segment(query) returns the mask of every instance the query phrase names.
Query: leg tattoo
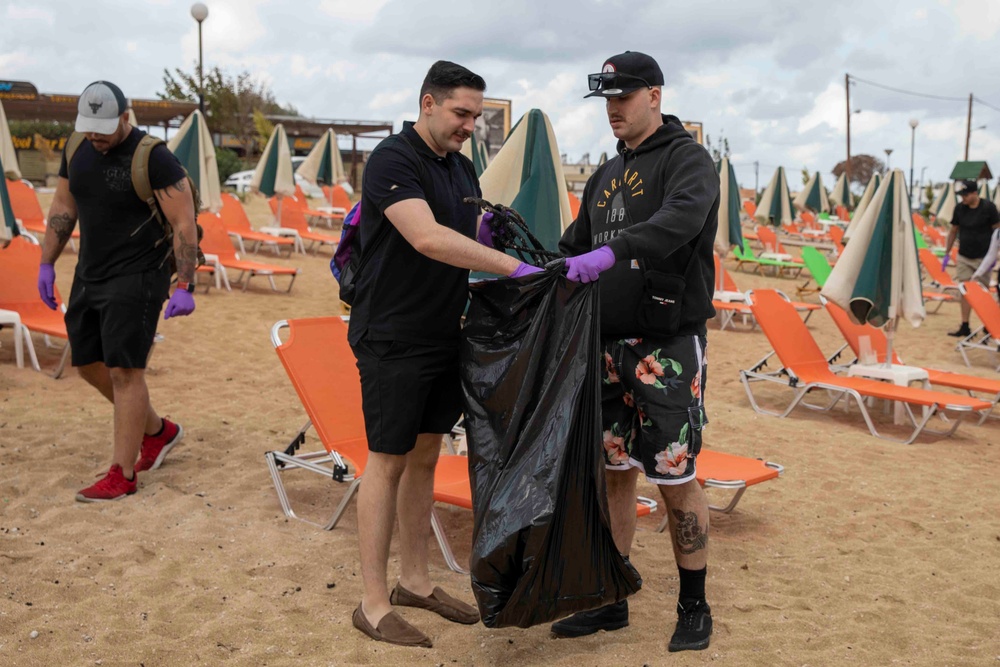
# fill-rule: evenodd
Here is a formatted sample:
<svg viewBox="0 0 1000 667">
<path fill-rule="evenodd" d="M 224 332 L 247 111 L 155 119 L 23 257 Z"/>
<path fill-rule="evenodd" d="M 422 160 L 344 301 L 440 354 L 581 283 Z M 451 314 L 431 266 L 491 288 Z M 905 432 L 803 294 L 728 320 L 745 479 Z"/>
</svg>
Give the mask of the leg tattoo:
<svg viewBox="0 0 1000 667">
<path fill-rule="evenodd" d="M 676 523 L 675 532 L 675 540 L 681 554 L 692 554 L 707 547 L 708 533 L 703 531 L 699 524 L 697 516 L 694 512 L 683 512 L 679 510 L 671 510 Z"/>
</svg>

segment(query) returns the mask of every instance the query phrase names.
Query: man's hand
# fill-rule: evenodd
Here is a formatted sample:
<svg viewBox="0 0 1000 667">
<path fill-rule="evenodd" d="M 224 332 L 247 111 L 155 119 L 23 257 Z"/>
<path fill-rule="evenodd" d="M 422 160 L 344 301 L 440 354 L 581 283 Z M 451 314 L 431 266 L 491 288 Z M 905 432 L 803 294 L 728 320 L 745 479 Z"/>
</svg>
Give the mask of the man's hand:
<svg viewBox="0 0 1000 667">
<path fill-rule="evenodd" d="M 54 284 L 55 276 L 54 265 L 50 263 L 44 263 L 40 265 L 38 277 L 38 289 L 41 300 L 51 309 L 55 310 L 59 307 L 54 298 Z"/>
<path fill-rule="evenodd" d="M 193 295 L 184 289 L 175 289 L 169 301 L 164 314 L 164 321 L 172 317 L 190 315 L 195 309 L 195 303 Z"/>
<path fill-rule="evenodd" d="M 602 247 L 582 255 L 568 258 L 566 262 L 568 280 L 576 282 L 587 283 L 596 281 L 602 272 L 612 267 L 616 261 L 613 251 L 606 246 Z"/>
<path fill-rule="evenodd" d="M 493 241 L 492 225 L 491 224 L 494 214 L 489 211 L 483 214 L 477 234 L 477 240 L 480 244 L 489 248 L 494 248 Z"/>
<path fill-rule="evenodd" d="M 512 273 L 507 276 L 510 278 L 519 278 L 543 271 L 541 268 L 524 263 L 520 263 L 516 269 Z"/>
</svg>

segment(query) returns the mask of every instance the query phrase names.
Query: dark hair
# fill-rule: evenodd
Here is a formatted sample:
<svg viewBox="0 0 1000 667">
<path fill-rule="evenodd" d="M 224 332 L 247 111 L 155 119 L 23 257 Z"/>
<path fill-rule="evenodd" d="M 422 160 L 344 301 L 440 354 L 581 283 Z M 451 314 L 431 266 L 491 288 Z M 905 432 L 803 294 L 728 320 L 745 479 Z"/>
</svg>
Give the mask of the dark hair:
<svg viewBox="0 0 1000 667">
<path fill-rule="evenodd" d="M 422 100 L 425 94 L 431 94 L 437 104 L 440 104 L 449 97 L 454 89 L 460 87 L 467 87 L 481 92 L 486 90 L 485 80 L 465 67 L 449 61 L 439 60 L 430 67 L 421 87 L 419 99 Z"/>
</svg>

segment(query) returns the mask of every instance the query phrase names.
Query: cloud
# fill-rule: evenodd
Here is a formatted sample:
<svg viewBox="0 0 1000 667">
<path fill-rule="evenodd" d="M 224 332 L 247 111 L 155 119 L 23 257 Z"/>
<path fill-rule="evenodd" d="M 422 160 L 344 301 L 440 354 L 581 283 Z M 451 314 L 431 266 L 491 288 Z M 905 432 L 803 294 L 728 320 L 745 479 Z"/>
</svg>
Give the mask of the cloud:
<svg viewBox="0 0 1000 667">
<path fill-rule="evenodd" d="M 319 10 L 328 16 L 340 20 L 352 22 L 371 22 L 377 15 L 380 9 L 386 4 L 387 0 L 324 0 L 319 3 Z"/>
<path fill-rule="evenodd" d="M 416 99 L 418 90 L 414 89 L 408 88 L 395 91 L 385 92 L 380 93 L 374 96 L 368 104 L 368 108 L 375 110 L 379 110 L 396 107 L 407 101 L 411 101 Z"/>
<path fill-rule="evenodd" d="M 50 26 L 54 23 L 55 17 L 52 11 L 36 6 L 31 6 L 12 4 L 7 5 L 6 14 L 6 19 L 13 21 L 35 21 L 44 23 Z M 8 25 L 6 29 L 11 28 Z"/>
</svg>

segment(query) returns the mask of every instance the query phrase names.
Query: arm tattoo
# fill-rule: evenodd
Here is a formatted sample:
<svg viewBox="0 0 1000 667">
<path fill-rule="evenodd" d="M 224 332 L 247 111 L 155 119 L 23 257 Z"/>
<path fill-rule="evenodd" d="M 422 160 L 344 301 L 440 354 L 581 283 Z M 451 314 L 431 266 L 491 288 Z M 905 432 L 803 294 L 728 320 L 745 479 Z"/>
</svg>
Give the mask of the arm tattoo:
<svg viewBox="0 0 1000 667">
<path fill-rule="evenodd" d="M 70 238 L 75 227 L 76 219 L 67 213 L 58 213 L 51 216 L 48 221 L 48 227 L 53 232 L 61 247 L 65 245 Z"/>
<path fill-rule="evenodd" d="M 679 510 L 671 510 L 675 521 L 675 541 L 681 554 L 691 554 L 706 548 L 708 538 L 707 531 L 703 531 L 699 524 L 697 515 L 692 512 L 683 512 Z"/>
<path fill-rule="evenodd" d="M 163 189 L 158 191 L 166 198 L 172 198 L 171 190 L 175 190 L 178 192 L 183 193 L 187 192 L 187 179 L 186 177 L 175 183 L 170 185 Z"/>
<path fill-rule="evenodd" d="M 197 244 L 195 239 L 190 239 L 185 235 L 183 231 L 178 231 L 178 241 L 175 245 L 175 253 L 178 279 L 182 281 L 192 282 L 197 264 Z"/>
</svg>

